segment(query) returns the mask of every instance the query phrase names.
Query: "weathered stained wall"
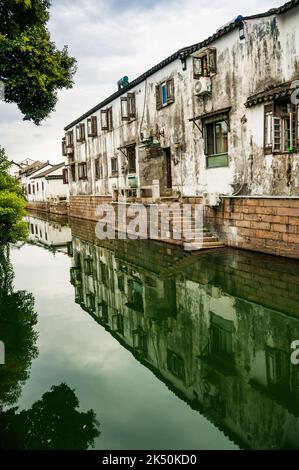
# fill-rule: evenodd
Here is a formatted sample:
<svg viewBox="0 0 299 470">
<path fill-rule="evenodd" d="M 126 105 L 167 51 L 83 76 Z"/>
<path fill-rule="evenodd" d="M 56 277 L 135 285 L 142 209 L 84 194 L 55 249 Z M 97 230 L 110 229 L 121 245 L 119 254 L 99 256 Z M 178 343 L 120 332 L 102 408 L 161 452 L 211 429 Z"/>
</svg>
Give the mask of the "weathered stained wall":
<svg viewBox="0 0 299 470">
<path fill-rule="evenodd" d="M 175 195 L 181 193 L 185 196 L 197 196 L 207 193 L 254 195 L 299 195 L 299 152 L 264 155 L 264 104 L 246 108 L 245 103 L 250 96 L 286 82 L 299 79 L 299 6 L 285 13 L 244 19 L 245 39 L 240 38 L 238 28 L 231 30 L 214 41 L 209 43 L 209 47 L 217 49 L 217 72 L 212 78 L 212 96 L 197 97 L 194 92 L 195 80 L 193 76 L 193 57 L 186 57 L 186 71 L 178 58 L 154 73 L 130 91 L 136 95 L 136 119 L 126 123 L 121 120 L 121 102 L 119 96 L 106 106 L 113 108 L 113 131 L 109 132 L 100 130 L 100 110 L 94 112 L 98 123 L 99 137 L 87 138 L 86 143 L 75 143 L 75 162 L 88 162 L 88 179 L 84 181 L 78 180 L 78 169 L 76 173 L 77 181 L 70 184 L 71 195 L 113 195 L 114 190 L 128 187 L 127 180 L 121 169 L 124 159 L 119 147 L 136 142 L 137 150 L 137 174 L 139 185 L 150 186 L 154 180 L 163 178 L 163 157 L 147 158 L 145 150 L 139 148 L 141 132 L 146 137 L 156 135 L 162 148 L 171 148 L 172 189 Z M 189 119 L 194 117 L 216 112 L 225 108 L 230 108 L 230 130 L 228 134 L 228 167 L 207 168 L 203 136 Z M 175 102 L 160 110 L 156 110 L 156 85 L 170 78 L 174 78 Z M 103 178 L 97 181 L 95 177 L 94 159 L 101 156 L 104 168 Z M 119 170 L 118 176 L 111 174 L 111 157 L 117 157 Z M 196 51 L 195 55 L 202 53 L 205 47 Z M 87 126 L 87 119 L 82 120 Z"/>
<path fill-rule="evenodd" d="M 229 167 L 207 169 L 204 156 L 204 142 L 196 128 L 193 155 L 200 155 L 199 168 L 195 169 L 198 179 L 199 192 L 218 192 L 224 194 L 229 194 L 274 195 L 299 195 L 299 153 L 287 154 L 264 155 L 264 105 L 258 105 L 247 109 L 245 105 L 247 98 L 270 87 L 299 78 L 299 7 L 283 15 L 249 20 L 245 22 L 245 39 L 240 39 L 238 30 L 233 31 L 212 44 L 217 50 L 217 73 L 212 79 L 212 96 L 205 98 L 193 97 L 194 116 L 230 107 L 229 162 Z"/>
<path fill-rule="evenodd" d="M 162 158 L 158 157 L 155 161 L 156 168 L 150 171 L 150 162 L 145 166 L 146 154 L 145 149 L 139 149 L 141 132 L 146 139 L 151 135 L 157 135 L 163 148 L 170 147 L 173 157 L 172 171 L 173 189 L 181 190 L 181 172 L 179 166 L 174 163 L 174 157 L 178 154 L 174 144 L 180 141 L 183 154 L 188 161 L 191 157 L 190 144 L 192 137 L 192 127 L 188 125 L 188 118 L 192 115 L 191 102 L 191 91 L 189 86 L 192 70 L 183 71 L 181 61 L 177 60 L 167 66 L 130 91 L 136 95 L 136 118 L 130 122 L 122 121 L 121 116 L 121 102 L 119 98 L 108 105 L 113 107 L 113 131 L 101 131 L 101 125 L 100 110 L 94 113 L 98 120 L 98 130 L 99 136 L 94 138 L 88 138 L 85 143 L 75 143 L 75 162 L 88 162 L 88 180 L 70 184 L 71 195 L 80 195 L 89 194 L 98 195 L 113 194 L 113 188 L 122 188 L 128 186 L 125 176 L 121 170 L 124 160 L 124 156 L 118 149 L 124 145 L 136 143 L 137 164 L 136 173 L 139 177 L 143 185 L 151 185 L 153 179 L 161 179 Z M 173 103 L 160 110 L 156 110 L 156 97 L 155 88 L 157 84 L 174 77 L 174 93 L 175 99 Z M 104 166 L 104 178 L 100 180 L 95 179 L 94 159 L 100 156 L 103 160 Z M 111 157 L 118 157 L 118 166 L 119 170 L 118 177 L 113 177 L 111 170 Z M 191 171 L 188 177 L 190 186 L 194 186 L 194 176 Z M 87 119 L 82 121 L 87 127 Z M 141 168 L 138 167 L 141 161 Z"/>
</svg>

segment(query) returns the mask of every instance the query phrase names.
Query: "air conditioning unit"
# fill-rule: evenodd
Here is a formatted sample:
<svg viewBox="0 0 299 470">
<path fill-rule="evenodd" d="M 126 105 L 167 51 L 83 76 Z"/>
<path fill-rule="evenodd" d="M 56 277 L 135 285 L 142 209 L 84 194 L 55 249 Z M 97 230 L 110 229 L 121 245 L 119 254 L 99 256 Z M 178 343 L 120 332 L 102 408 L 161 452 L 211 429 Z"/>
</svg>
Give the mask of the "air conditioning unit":
<svg viewBox="0 0 299 470">
<path fill-rule="evenodd" d="M 197 96 L 203 96 L 211 94 L 212 87 L 211 84 L 211 78 L 209 77 L 202 77 L 197 81 L 196 82 L 194 88 L 194 94 Z"/>
</svg>

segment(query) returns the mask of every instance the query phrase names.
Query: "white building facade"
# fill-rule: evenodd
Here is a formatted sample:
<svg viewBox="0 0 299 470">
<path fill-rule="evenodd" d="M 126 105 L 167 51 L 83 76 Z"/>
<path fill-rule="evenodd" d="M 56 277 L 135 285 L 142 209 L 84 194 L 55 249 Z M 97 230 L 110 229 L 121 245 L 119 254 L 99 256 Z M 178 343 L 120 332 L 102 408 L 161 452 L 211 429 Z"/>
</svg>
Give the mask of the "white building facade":
<svg viewBox="0 0 299 470">
<path fill-rule="evenodd" d="M 237 18 L 205 41 L 180 50 L 130 83 L 124 79 L 118 91 L 65 128 L 66 134 L 62 145 L 69 171 L 70 196 L 88 196 L 135 197 L 158 199 L 164 196 L 201 196 L 208 193 L 223 195 L 290 196 L 299 195 L 299 120 L 298 101 L 291 101 L 299 75 L 299 1 L 293 1 L 263 14 Z"/>
<path fill-rule="evenodd" d="M 27 187 L 28 202 L 54 202 L 67 201 L 69 197 L 69 192 L 67 176 L 64 163 L 62 163 L 54 166 L 48 165 L 40 171 L 36 172 L 28 178 Z"/>
</svg>

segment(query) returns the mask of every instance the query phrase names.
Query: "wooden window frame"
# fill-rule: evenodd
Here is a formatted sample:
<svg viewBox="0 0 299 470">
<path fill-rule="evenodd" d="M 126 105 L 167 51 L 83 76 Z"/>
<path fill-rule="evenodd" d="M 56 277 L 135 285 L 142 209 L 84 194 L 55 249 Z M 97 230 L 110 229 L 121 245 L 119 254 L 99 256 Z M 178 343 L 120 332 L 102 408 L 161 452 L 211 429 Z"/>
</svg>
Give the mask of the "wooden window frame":
<svg viewBox="0 0 299 470">
<path fill-rule="evenodd" d="M 110 107 L 104 110 L 101 110 L 101 129 L 104 131 L 109 131 L 109 132 L 113 130 L 113 111 L 112 107 Z M 104 115 L 105 117 L 105 123 L 104 120 Z"/>
<path fill-rule="evenodd" d="M 97 126 L 97 116 L 91 116 L 87 121 L 88 137 L 97 137 L 98 133 Z"/>
<path fill-rule="evenodd" d="M 76 136 L 77 142 L 81 143 L 85 142 L 86 138 L 85 123 L 80 123 L 80 124 L 76 126 Z"/>
<path fill-rule="evenodd" d="M 136 98 L 135 93 L 128 93 L 126 97 L 121 97 L 121 117 L 122 121 L 130 121 L 136 118 Z"/>
<path fill-rule="evenodd" d="M 217 74 L 217 50 L 211 48 L 204 51 L 198 56 L 193 58 L 193 75 L 194 79 L 199 79 L 202 77 L 211 77 Z"/>
<path fill-rule="evenodd" d="M 229 167 L 229 140 L 227 136 L 227 151 L 225 152 L 209 154 L 208 151 L 208 143 L 207 126 L 213 125 L 214 150 L 216 150 L 216 125 L 220 123 L 225 122 L 227 127 L 227 135 L 228 137 L 230 127 L 229 124 L 229 114 L 225 115 L 216 115 L 208 119 L 203 119 L 203 130 L 204 146 L 204 150 L 206 157 L 206 168 L 208 169 Z M 214 161 L 214 164 L 210 163 Z"/>
<path fill-rule="evenodd" d="M 156 109 L 159 110 L 164 108 L 173 103 L 174 103 L 175 99 L 175 95 L 174 78 L 171 78 L 159 83 L 156 87 Z M 166 87 L 166 100 L 167 101 L 163 102 L 163 88 Z"/>
<path fill-rule="evenodd" d="M 136 146 L 137 145 L 133 144 L 129 146 L 128 145 L 126 149 L 128 166 L 128 174 L 136 174 L 137 170 L 137 163 Z M 134 159 L 133 158 L 131 154 L 130 156 L 130 152 L 134 152 Z M 134 160 L 134 164 L 132 166 L 131 164 L 133 160 Z"/>
<path fill-rule="evenodd" d="M 67 147 L 66 140 L 64 137 L 62 140 L 62 156 L 66 157 L 67 155 Z"/>
<path fill-rule="evenodd" d="M 299 149 L 299 105 L 294 105 L 288 100 L 277 100 L 264 106 L 264 154 L 285 154 L 298 153 Z M 272 140 L 271 144 L 267 140 L 268 123 L 267 118 L 271 113 L 272 108 L 272 130 L 271 134 Z M 285 127 L 287 122 L 289 123 L 290 146 L 286 150 L 285 131 Z M 283 106 L 285 105 L 290 108 L 288 112 L 283 112 Z M 294 142 L 292 142 L 292 138 L 294 138 Z"/>
<path fill-rule="evenodd" d="M 69 147 L 73 148 L 74 144 L 74 135 L 73 130 L 66 132 L 66 146 Z"/>
<path fill-rule="evenodd" d="M 95 179 L 98 180 L 103 179 L 103 172 L 102 159 L 101 157 L 97 157 L 95 160 Z"/>
<path fill-rule="evenodd" d="M 111 157 L 111 175 L 113 176 L 117 176 L 118 174 L 118 159 L 115 155 L 114 157 Z M 115 161 L 116 163 L 116 169 L 113 169 L 112 161 Z"/>
<path fill-rule="evenodd" d="M 87 162 L 81 162 L 78 164 L 79 180 L 86 180 L 88 179 L 87 168 Z M 81 170 L 84 169 L 83 171 Z"/>
<path fill-rule="evenodd" d="M 65 168 L 62 170 L 63 184 L 69 184 L 69 179 L 68 168 Z"/>
<path fill-rule="evenodd" d="M 71 164 L 70 167 L 70 172 L 71 180 L 72 182 L 76 182 L 76 166 L 75 164 Z"/>
</svg>

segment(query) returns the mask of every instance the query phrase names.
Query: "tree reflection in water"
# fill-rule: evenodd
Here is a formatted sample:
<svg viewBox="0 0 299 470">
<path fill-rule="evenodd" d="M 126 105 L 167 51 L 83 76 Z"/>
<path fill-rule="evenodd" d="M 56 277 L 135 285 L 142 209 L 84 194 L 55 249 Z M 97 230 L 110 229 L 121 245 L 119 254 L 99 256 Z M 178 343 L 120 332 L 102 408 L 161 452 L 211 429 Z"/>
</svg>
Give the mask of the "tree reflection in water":
<svg viewBox="0 0 299 470">
<path fill-rule="evenodd" d="M 0 420 L 2 424 L 2 429 L 0 439 L 0 448 L 5 449 L 15 449 L 24 450 L 28 449 L 39 450 L 85 450 L 94 445 L 94 439 L 100 436 L 99 425 L 94 411 L 90 410 L 86 412 L 78 412 L 79 402 L 74 390 L 63 383 L 58 386 L 53 386 L 50 391 L 45 393 L 40 400 L 36 401 L 30 409 L 18 412 L 18 408 L 13 408 L 7 411 L 0 412 Z"/>
<path fill-rule="evenodd" d="M 37 357 L 38 351 L 36 346 L 37 334 L 34 328 L 37 323 L 37 315 L 34 309 L 34 299 L 31 293 L 24 291 L 15 292 L 13 284 L 14 274 L 10 258 L 9 246 L 0 246 L 0 339 L 5 343 L 5 364 L 0 367 L 0 420 L 1 424 L 0 437 L 0 449 L 72 449 L 83 450 L 93 446 L 95 438 L 100 435 L 99 424 L 94 411 L 78 412 L 79 402 L 74 390 L 63 383 L 58 386 L 54 386 L 27 410 L 19 411 L 17 407 L 8 409 L 3 408 L 15 404 L 20 397 L 22 386 L 29 377 L 32 360 Z"/>
</svg>

